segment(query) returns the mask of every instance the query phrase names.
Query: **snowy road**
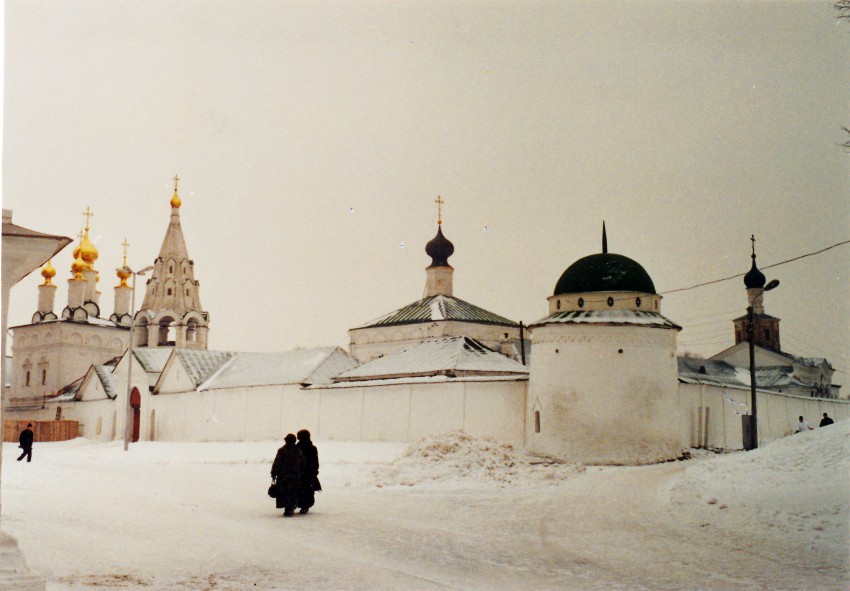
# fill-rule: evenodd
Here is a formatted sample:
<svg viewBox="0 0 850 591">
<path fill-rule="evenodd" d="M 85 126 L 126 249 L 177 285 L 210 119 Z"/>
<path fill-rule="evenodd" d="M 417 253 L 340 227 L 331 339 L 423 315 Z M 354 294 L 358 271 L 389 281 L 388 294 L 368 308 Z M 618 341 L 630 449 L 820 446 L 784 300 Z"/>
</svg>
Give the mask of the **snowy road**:
<svg viewBox="0 0 850 591">
<path fill-rule="evenodd" d="M 832 433 L 834 441 L 796 439 L 775 453 L 762 449 L 763 461 L 737 471 L 737 454 L 646 467 L 590 468 L 553 481 L 516 479 L 504 486 L 473 479 L 429 479 L 425 463 L 411 485 L 387 485 L 372 472 L 405 450 L 406 445 L 319 442 L 324 487 L 311 514 L 284 519 L 264 492 L 276 443 L 193 444 L 141 443 L 124 453 L 120 444 L 93 444 L 83 441 L 37 445 L 33 464 L 14 462 L 14 445 L 3 446 L 3 528 L 17 538 L 31 568 L 47 578 L 49 591 L 130 589 L 467 590 L 515 589 L 608 590 L 669 589 L 847 589 L 847 504 L 837 481 L 816 511 L 801 505 L 795 488 L 788 491 L 783 506 L 773 499 L 769 514 L 755 510 L 761 501 L 739 485 L 775 471 L 776 465 L 789 464 L 790 452 L 812 452 L 789 444 L 846 446 L 848 429 L 844 426 Z M 846 460 L 833 453 L 839 465 L 826 461 L 810 469 L 837 471 L 846 484 Z M 718 503 L 708 503 L 705 495 L 718 495 Z"/>
</svg>

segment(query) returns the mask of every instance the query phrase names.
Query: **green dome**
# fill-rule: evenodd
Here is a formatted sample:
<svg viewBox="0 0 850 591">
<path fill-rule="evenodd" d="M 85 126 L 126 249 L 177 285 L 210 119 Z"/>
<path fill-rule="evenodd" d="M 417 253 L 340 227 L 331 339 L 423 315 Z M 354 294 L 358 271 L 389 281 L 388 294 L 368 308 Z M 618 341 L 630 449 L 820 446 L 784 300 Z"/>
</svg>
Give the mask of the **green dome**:
<svg viewBox="0 0 850 591">
<path fill-rule="evenodd" d="M 635 261 L 622 255 L 606 253 L 589 255 L 576 261 L 565 270 L 556 284 L 554 295 L 591 292 L 628 291 L 655 294 L 655 287 L 650 277 L 643 267 Z"/>
</svg>

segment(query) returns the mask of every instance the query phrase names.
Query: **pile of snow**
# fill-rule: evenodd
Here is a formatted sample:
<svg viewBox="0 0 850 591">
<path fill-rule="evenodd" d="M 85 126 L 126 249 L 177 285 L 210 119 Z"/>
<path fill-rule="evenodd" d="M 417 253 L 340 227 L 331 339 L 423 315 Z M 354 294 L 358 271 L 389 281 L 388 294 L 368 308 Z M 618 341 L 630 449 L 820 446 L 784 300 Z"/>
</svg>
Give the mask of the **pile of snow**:
<svg viewBox="0 0 850 591">
<path fill-rule="evenodd" d="M 394 460 L 375 469 L 373 473 L 375 485 L 379 487 L 396 485 L 411 486 L 434 482 L 463 484 L 468 483 L 494 484 L 499 486 L 562 481 L 584 470 L 584 466 L 564 464 L 553 460 L 528 455 L 507 444 L 502 444 L 489 437 L 473 437 L 461 431 L 455 431 L 446 434 L 424 438 L 410 445 L 405 452 Z"/>
<path fill-rule="evenodd" d="M 846 548 L 850 518 L 850 487 L 847 482 L 850 471 L 850 421 L 842 421 L 830 426 L 791 436 L 764 444 L 756 450 L 718 456 L 700 461 L 687 469 L 670 489 L 670 497 L 674 510 L 682 514 L 692 514 L 702 527 L 712 526 L 728 532 L 762 531 L 761 536 L 770 535 L 779 540 L 788 540 L 791 547 L 795 541 L 804 540 L 811 550 L 846 561 Z"/>
</svg>

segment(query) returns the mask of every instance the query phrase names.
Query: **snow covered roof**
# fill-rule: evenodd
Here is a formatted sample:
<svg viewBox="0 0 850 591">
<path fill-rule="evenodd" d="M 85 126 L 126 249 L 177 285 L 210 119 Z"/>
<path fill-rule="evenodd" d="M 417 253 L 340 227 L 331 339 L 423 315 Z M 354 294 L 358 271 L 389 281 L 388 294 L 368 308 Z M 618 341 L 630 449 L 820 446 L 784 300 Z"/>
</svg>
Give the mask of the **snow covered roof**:
<svg viewBox="0 0 850 591">
<path fill-rule="evenodd" d="M 749 388 L 749 374 L 724 361 L 718 361 L 698 358 L 684 357 L 677 357 L 679 382 L 690 383 L 697 383 L 738 388 Z"/>
<path fill-rule="evenodd" d="M 404 377 L 445 375 L 451 377 L 460 377 L 490 375 L 513 376 L 528 376 L 528 370 L 525 366 L 507 357 L 488 348 L 478 341 L 468 337 L 447 337 L 417 343 L 400 352 L 384 356 L 342 373 L 334 378 L 334 382 L 374 380 Z"/>
<path fill-rule="evenodd" d="M 180 349 L 174 349 L 174 352 L 182 363 L 195 386 L 199 386 L 212 375 L 218 371 L 228 360 L 235 357 L 239 353 L 222 351 Z"/>
<path fill-rule="evenodd" d="M 569 311 L 557 312 L 535 322 L 531 326 L 546 324 L 590 324 L 613 325 L 635 325 L 675 329 L 680 331 L 680 327 L 659 313 L 646 311 L 620 310 L 583 310 L 581 311 Z"/>
<path fill-rule="evenodd" d="M 93 368 L 104 389 L 105 394 L 108 398 L 115 399 L 121 386 L 114 375 L 115 365 L 95 365 Z"/>
<path fill-rule="evenodd" d="M 317 384 L 330 384 L 332 377 L 355 366 L 356 362 L 347 352 L 338 347 L 322 347 L 318 348 L 269 353 L 236 353 L 224 363 L 203 383 L 198 386 L 199 390 L 269 385 L 296 384 L 306 385 Z"/>
<path fill-rule="evenodd" d="M 437 295 L 424 298 L 356 328 L 363 328 L 403 324 L 424 323 L 436 321 L 457 321 L 510 326 L 518 326 L 518 323 L 493 313 L 453 296 L 441 295 Z"/>
<path fill-rule="evenodd" d="M 173 349 L 172 347 L 155 347 L 151 348 L 145 347 L 133 349 L 133 353 L 146 372 L 153 373 L 160 373 L 163 369 Z"/>
</svg>

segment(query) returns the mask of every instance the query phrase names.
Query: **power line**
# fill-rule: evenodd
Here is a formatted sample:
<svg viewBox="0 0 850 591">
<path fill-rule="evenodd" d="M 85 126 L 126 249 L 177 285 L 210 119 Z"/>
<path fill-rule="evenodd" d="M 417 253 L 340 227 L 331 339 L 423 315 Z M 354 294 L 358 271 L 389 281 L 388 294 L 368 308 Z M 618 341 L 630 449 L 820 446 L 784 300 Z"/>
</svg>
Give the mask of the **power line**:
<svg viewBox="0 0 850 591">
<path fill-rule="evenodd" d="M 817 255 L 842 245 L 850 244 L 850 240 L 845 240 L 813 252 L 808 253 L 779 262 L 761 267 L 761 269 L 767 269 L 775 267 L 799 260 L 808 257 Z M 690 290 L 738 278 L 743 276 L 747 273 L 740 273 L 735 275 L 723 278 L 701 283 L 687 287 L 679 288 L 667 291 L 659 292 L 659 295 L 665 295 L 678 292 Z"/>
</svg>

